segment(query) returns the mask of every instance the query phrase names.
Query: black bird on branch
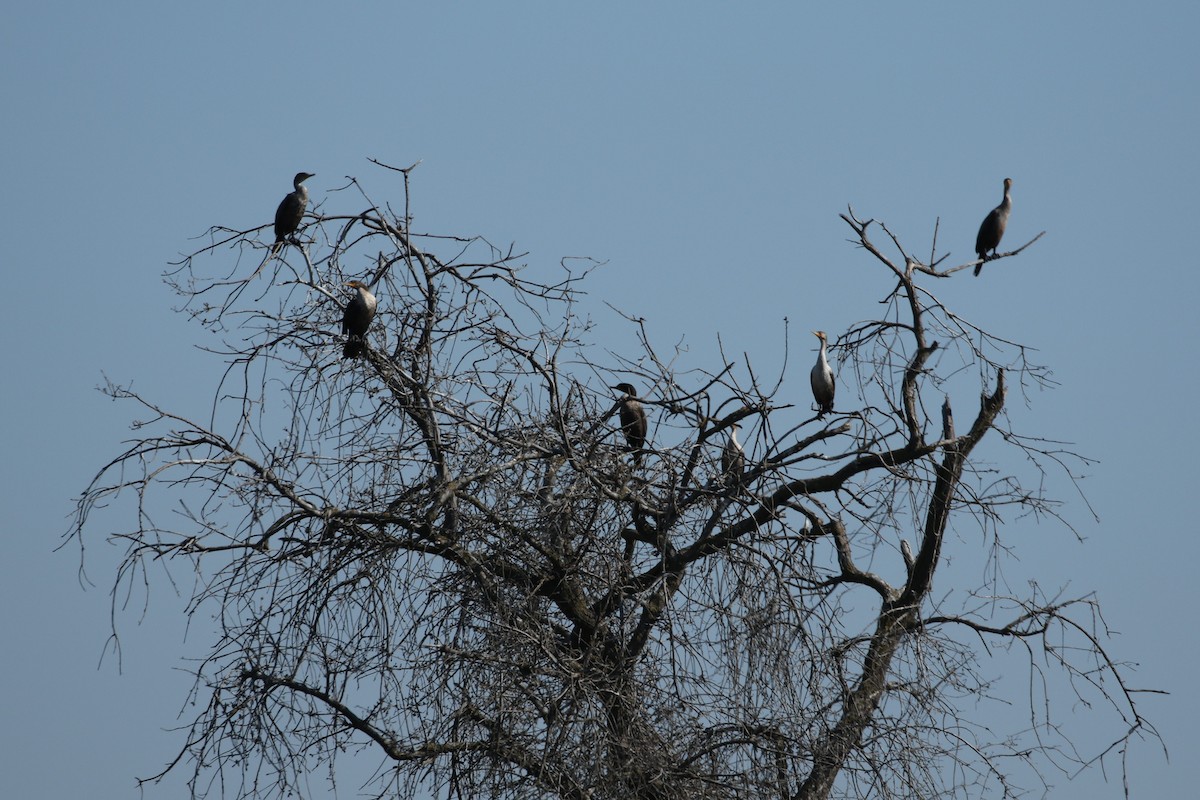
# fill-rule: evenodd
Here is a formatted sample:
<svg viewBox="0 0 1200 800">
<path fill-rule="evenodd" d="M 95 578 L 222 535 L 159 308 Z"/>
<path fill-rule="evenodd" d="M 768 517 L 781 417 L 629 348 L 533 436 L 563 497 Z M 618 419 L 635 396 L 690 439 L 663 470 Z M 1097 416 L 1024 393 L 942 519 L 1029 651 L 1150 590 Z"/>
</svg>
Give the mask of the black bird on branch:
<svg viewBox="0 0 1200 800">
<path fill-rule="evenodd" d="M 1004 234 L 1012 207 L 1010 191 L 1012 183 L 1012 178 L 1005 178 L 1003 199 L 1001 203 L 988 214 L 983 221 L 978 232 L 975 247 L 980 263 L 975 266 L 974 275 L 978 276 L 981 272 L 984 261 L 988 260 L 988 251 L 992 252 L 994 257 L 997 248 Z"/>
<path fill-rule="evenodd" d="M 315 174 L 300 172 L 295 175 L 293 182 L 294 191 L 286 195 L 280 203 L 276 211 L 274 223 L 274 229 L 276 240 L 271 252 L 277 252 L 286 241 L 298 230 L 308 203 L 308 196 L 307 189 L 301 184 Z"/>
<path fill-rule="evenodd" d="M 646 413 L 641 402 L 638 400 L 635 387 L 631 383 L 625 382 L 609 387 L 620 392 L 624 395 L 619 404 L 619 413 L 621 428 L 627 443 L 627 451 L 632 453 L 635 465 L 640 465 L 648 433 L 648 422 Z"/>
</svg>

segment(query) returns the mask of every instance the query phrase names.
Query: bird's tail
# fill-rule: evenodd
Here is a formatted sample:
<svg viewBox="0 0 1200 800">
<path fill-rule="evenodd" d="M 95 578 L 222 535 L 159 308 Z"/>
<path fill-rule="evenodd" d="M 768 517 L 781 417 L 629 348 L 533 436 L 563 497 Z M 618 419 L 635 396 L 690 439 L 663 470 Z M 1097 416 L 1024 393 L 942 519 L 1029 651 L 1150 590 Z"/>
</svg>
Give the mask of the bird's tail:
<svg viewBox="0 0 1200 800">
<path fill-rule="evenodd" d="M 351 337 L 344 343 L 343 350 L 343 358 L 356 358 L 362 354 L 364 347 L 362 340 L 356 337 Z"/>
<path fill-rule="evenodd" d="M 981 274 L 982 267 L 984 262 L 981 259 L 980 263 L 976 264 L 974 268 L 974 276 L 977 277 Z"/>
<path fill-rule="evenodd" d="M 252 278 L 257 277 L 262 270 L 277 254 L 281 250 L 283 243 L 281 240 L 277 240 L 272 246 L 260 264 L 251 277 Z"/>
</svg>

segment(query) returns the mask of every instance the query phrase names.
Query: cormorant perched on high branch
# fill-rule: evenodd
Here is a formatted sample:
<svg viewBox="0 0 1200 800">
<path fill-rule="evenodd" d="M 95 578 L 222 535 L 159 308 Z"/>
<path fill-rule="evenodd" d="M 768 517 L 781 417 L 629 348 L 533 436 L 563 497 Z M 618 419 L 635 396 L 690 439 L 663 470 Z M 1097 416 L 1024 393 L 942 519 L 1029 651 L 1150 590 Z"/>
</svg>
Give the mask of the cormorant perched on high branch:
<svg viewBox="0 0 1200 800">
<path fill-rule="evenodd" d="M 816 362 L 810 373 L 810 381 L 813 394 L 818 407 L 818 418 L 822 418 L 825 414 L 833 411 L 836 386 L 834 374 L 827 360 L 826 351 L 826 333 L 822 331 L 814 331 L 821 344 L 819 354 Z"/>
<path fill-rule="evenodd" d="M 975 266 L 974 275 L 978 276 L 982 270 L 983 262 L 988 259 L 988 252 L 992 250 L 993 256 L 1004 234 L 1011 210 L 1012 204 L 1010 193 L 1012 178 L 1004 178 L 1004 192 L 1002 202 L 987 215 L 981 224 L 977 237 L 975 248 L 980 263 Z"/>
<path fill-rule="evenodd" d="M 342 333 L 348 337 L 343 348 L 343 358 L 354 358 L 360 355 L 364 348 L 364 338 L 378 306 L 376 299 L 364 283 L 352 279 L 343 285 L 356 289 L 356 294 L 345 306 L 342 325 Z"/>
<path fill-rule="evenodd" d="M 632 452 L 635 465 L 640 465 L 643 450 L 646 442 L 648 431 L 648 422 L 646 413 L 641 402 L 638 400 L 635 387 L 631 383 L 625 382 L 609 387 L 620 392 L 624 395 L 619 404 L 619 415 L 622 429 L 627 445 L 627 451 Z"/>
<path fill-rule="evenodd" d="M 275 214 L 274 227 L 276 241 L 273 250 L 278 250 L 298 229 L 304 215 L 308 200 L 308 193 L 302 182 L 315 175 L 304 172 L 300 172 L 295 175 L 293 182 L 294 191 L 286 195 L 279 205 Z"/>
</svg>

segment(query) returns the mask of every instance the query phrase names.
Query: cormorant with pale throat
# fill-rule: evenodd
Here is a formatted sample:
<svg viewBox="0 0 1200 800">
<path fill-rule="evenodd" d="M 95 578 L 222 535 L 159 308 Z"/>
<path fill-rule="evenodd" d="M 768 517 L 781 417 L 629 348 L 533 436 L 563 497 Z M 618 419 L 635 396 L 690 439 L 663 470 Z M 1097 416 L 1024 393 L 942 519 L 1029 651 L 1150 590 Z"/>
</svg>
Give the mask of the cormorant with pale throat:
<svg viewBox="0 0 1200 800">
<path fill-rule="evenodd" d="M 983 221 L 978 232 L 975 247 L 980 263 L 975 266 L 974 275 L 978 276 L 982 270 L 983 262 L 987 260 L 989 250 L 995 257 L 995 251 L 1004 235 L 1012 205 L 1010 191 L 1012 183 L 1012 178 L 1005 178 L 1003 199 L 1001 203 L 988 214 Z"/>
<path fill-rule="evenodd" d="M 377 302 L 375 297 L 364 283 L 352 279 L 343 285 L 356 289 L 356 294 L 345 306 L 342 325 L 342 333 L 348 337 L 343 348 L 343 358 L 355 358 L 363 352 L 365 335 L 376 311 Z"/>
<path fill-rule="evenodd" d="M 825 414 L 833 411 L 836 386 L 834 374 L 827 360 L 827 339 L 825 331 L 813 331 L 820 341 L 820 350 L 817 360 L 810 373 L 810 381 L 813 394 L 818 407 L 818 419 L 823 418 Z"/>
<path fill-rule="evenodd" d="M 609 387 L 624 394 L 619 404 L 619 415 L 622 431 L 625 437 L 627 445 L 627 451 L 632 453 L 635 465 L 640 465 L 643 450 L 645 446 L 648 432 L 648 422 L 646 413 L 641 402 L 638 400 L 635 387 L 629 383 L 625 382 Z"/>
<path fill-rule="evenodd" d="M 276 241 L 273 250 L 278 250 L 298 229 L 303 218 L 308 200 L 307 189 L 301 184 L 315 174 L 300 172 L 295 175 L 293 182 L 294 191 L 286 195 L 279 205 L 275 214 L 274 227 Z"/>
</svg>

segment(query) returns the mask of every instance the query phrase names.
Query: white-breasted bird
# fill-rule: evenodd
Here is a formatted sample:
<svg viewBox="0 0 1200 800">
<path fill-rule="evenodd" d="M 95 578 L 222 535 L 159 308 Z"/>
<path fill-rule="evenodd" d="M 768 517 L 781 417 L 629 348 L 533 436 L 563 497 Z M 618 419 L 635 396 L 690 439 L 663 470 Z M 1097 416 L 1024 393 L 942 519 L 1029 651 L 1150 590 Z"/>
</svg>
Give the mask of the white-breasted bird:
<svg viewBox="0 0 1200 800">
<path fill-rule="evenodd" d="M 343 358 L 353 358 L 359 356 L 364 348 L 364 339 L 377 307 L 377 300 L 364 283 L 356 280 L 344 282 L 344 285 L 355 289 L 356 293 L 345 306 L 342 325 L 342 333 L 347 336 L 343 349 Z"/>
<path fill-rule="evenodd" d="M 825 414 L 833 411 L 836 387 L 835 376 L 827 360 L 827 339 L 825 331 L 813 331 L 814 335 L 820 340 L 820 350 L 817 360 L 810 373 L 810 381 L 813 395 L 818 407 L 818 419 L 823 418 Z"/>
<path fill-rule="evenodd" d="M 742 485 L 746 461 L 742 446 L 737 440 L 737 433 L 741 425 L 735 422 L 727 428 L 728 437 L 721 456 L 721 466 L 723 478 L 726 486 L 730 488 L 738 488 Z"/>
</svg>

